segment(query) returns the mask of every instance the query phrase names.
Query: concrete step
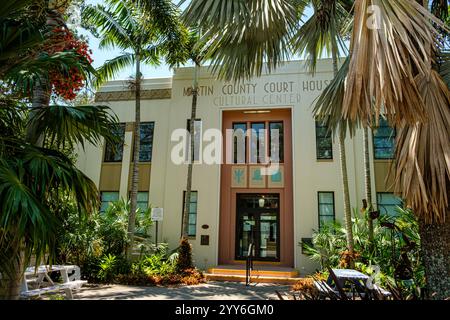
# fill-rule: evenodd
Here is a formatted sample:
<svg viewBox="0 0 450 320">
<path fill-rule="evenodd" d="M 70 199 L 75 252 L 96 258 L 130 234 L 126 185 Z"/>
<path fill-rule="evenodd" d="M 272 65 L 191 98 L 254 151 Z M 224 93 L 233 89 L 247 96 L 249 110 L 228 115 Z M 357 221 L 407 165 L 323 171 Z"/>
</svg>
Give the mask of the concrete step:
<svg viewBox="0 0 450 320">
<path fill-rule="evenodd" d="M 289 285 L 293 285 L 302 278 L 290 277 L 264 276 L 257 276 L 252 274 L 250 282 L 253 283 L 271 283 Z M 210 281 L 218 281 L 241 282 L 246 282 L 246 278 L 245 275 L 237 275 L 217 274 L 205 273 L 206 279 Z"/>
<path fill-rule="evenodd" d="M 287 278 L 296 278 L 300 275 L 297 270 L 288 268 L 273 268 L 255 267 L 251 273 L 252 277 L 264 277 Z M 210 268 L 208 271 L 209 274 L 220 275 L 241 276 L 245 277 L 246 273 L 245 269 L 241 267 L 222 267 L 218 267 Z"/>
</svg>

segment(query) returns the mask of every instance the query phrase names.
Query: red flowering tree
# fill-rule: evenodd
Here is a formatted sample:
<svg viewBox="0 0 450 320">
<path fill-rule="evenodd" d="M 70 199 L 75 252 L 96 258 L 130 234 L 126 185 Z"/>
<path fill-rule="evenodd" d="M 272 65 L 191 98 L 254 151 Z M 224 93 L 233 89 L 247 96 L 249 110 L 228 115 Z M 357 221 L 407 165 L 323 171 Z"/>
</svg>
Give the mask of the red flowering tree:
<svg viewBox="0 0 450 320">
<path fill-rule="evenodd" d="M 53 30 L 48 42 L 45 47 L 46 52 L 51 55 L 62 52 L 74 51 L 80 57 L 80 61 L 84 59 L 91 64 L 93 60 L 91 56 L 92 52 L 88 47 L 87 43 L 80 39 L 76 38 L 74 34 L 67 27 L 58 27 Z M 74 66 L 65 71 L 59 70 L 49 70 L 49 79 L 53 93 L 66 100 L 74 100 L 78 92 L 84 87 L 86 78 L 84 72 L 76 66 Z"/>
</svg>

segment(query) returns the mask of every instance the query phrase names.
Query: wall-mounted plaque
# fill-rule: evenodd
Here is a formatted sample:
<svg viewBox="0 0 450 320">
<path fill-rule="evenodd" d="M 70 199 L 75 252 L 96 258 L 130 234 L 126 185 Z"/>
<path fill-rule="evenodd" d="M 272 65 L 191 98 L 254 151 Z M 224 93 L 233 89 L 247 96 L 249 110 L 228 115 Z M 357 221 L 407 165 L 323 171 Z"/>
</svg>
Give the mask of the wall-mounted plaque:
<svg viewBox="0 0 450 320">
<path fill-rule="evenodd" d="M 283 188 L 284 186 L 284 167 L 280 165 L 279 170 L 278 170 L 273 174 L 269 176 L 268 177 L 268 187 L 271 188 Z"/>
<path fill-rule="evenodd" d="M 245 166 L 233 166 L 231 169 L 231 187 L 234 188 L 247 188 L 247 167 Z"/>
<path fill-rule="evenodd" d="M 266 175 L 262 175 L 261 170 L 262 167 L 250 167 L 249 178 L 249 187 L 252 188 L 265 188 L 266 186 Z"/>
<path fill-rule="evenodd" d="M 201 235 L 201 243 L 199 244 L 207 246 L 209 245 L 209 235 Z"/>
</svg>

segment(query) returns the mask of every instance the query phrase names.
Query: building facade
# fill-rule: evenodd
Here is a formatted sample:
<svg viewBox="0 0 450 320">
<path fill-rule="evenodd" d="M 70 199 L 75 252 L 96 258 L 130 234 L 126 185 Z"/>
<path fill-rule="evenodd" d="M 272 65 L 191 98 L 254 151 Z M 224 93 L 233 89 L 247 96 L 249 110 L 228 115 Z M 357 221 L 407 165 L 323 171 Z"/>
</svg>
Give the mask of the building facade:
<svg viewBox="0 0 450 320">
<path fill-rule="evenodd" d="M 311 238 L 313 232 L 330 220 L 343 220 L 343 203 L 338 146 L 323 124 L 314 119 L 312 112 L 314 102 L 333 77 L 331 61 L 322 59 L 314 76 L 308 73 L 302 61 L 289 62 L 271 74 L 238 83 L 217 81 L 204 67 L 200 73 L 195 139 L 193 180 L 189 214 L 189 230 L 196 266 L 205 269 L 219 265 L 244 263 L 250 241 L 255 244 L 255 259 L 258 263 L 292 267 L 305 274 L 314 270 L 315 266 L 302 252 L 300 243 Z M 189 159 L 182 149 L 188 143 L 176 133 L 188 128 L 192 101 L 191 91 L 193 68 L 176 69 L 172 78 L 144 80 L 141 111 L 138 205 L 143 208 L 150 206 L 164 208 L 164 220 L 159 223 L 158 242 L 168 242 L 171 248 L 177 247 L 181 233 L 187 170 L 187 165 L 178 160 Z M 96 102 L 110 106 L 120 119 L 121 127 L 118 133 L 124 142 L 114 148 L 108 145 L 98 148 L 91 145 L 79 151 L 78 166 L 98 185 L 102 199 L 102 209 L 111 201 L 129 197 L 132 167 L 132 134 L 134 126 L 134 93 L 129 90 L 126 81 L 111 81 L 96 94 Z M 386 179 L 393 154 L 394 131 L 381 121 L 379 129 L 370 133 L 370 149 L 373 197 L 382 213 L 392 213 L 398 201 L 390 191 L 391 182 Z M 351 208 L 360 208 L 365 197 L 362 130 L 345 140 L 349 178 Z M 270 171 L 265 161 L 275 155 L 278 160 L 277 170 Z M 279 145 L 275 146 L 272 133 L 276 135 Z M 234 133 L 247 133 L 239 136 Z"/>
</svg>

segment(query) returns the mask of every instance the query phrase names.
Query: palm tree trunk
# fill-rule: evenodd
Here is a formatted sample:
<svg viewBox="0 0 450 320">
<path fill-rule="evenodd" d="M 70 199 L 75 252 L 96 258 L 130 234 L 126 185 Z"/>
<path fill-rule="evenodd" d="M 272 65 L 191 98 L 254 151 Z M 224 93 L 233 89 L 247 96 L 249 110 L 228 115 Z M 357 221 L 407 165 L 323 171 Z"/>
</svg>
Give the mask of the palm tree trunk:
<svg viewBox="0 0 450 320">
<path fill-rule="evenodd" d="M 346 161 L 345 138 L 345 134 L 342 130 L 339 133 L 339 143 L 340 165 L 341 173 L 343 190 L 344 210 L 345 218 L 346 234 L 348 251 L 352 257 L 354 253 L 354 244 L 352 224 L 352 217 L 351 213 L 349 192 L 348 179 L 348 175 Z"/>
<path fill-rule="evenodd" d="M 341 175 L 343 191 L 343 195 L 344 211 L 346 231 L 347 243 L 348 251 L 353 258 L 354 249 L 354 245 L 352 224 L 352 220 L 350 204 L 349 188 L 347 166 L 346 161 L 345 138 L 345 132 L 340 125 L 338 134 L 339 136 L 339 144 L 340 166 Z M 333 43 L 332 48 L 332 57 L 334 77 L 336 77 L 338 70 L 338 51 L 337 47 Z"/>
<path fill-rule="evenodd" d="M 2 280 L 2 286 L 5 291 L 5 295 L 6 299 L 17 300 L 20 296 L 20 291 L 25 268 L 27 263 L 25 258 L 24 249 L 21 241 L 14 250 L 16 259 L 11 258 L 11 263 L 8 274 L 2 275 L 6 278 Z M 32 104 L 30 118 L 31 118 L 37 113 L 40 108 L 48 107 L 50 100 L 50 91 L 47 79 L 42 78 L 33 89 Z M 39 147 L 43 147 L 44 141 L 44 136 L 36 134 L 35 126 L 29 125 L 26 129 L 26 140 L 32 144 Z"/>
<path fill-rule="evenodd" d="M 195 142 L 194 140 L 195 136 L 194 132 L 195 128 L 195 123 L 197 106 L 198 88 L 198 81 L 199 67 L 198 63 L 195 63 L 194 75 L 192 91 L 192 103 L 191 112 L 189 134 L 190 132 L 190 151 L 188 161 L 188 169 L 186 189 L 185 198 L 185 203 L 183 212 L 182 233 L 182 238 L 188 238 L 189 234 L 189 213 L 190 203 L 192 184 L 192 178 L 193 164 L 195 148 Z"/>
<path fill-rule="evenodd" d="M 139 51 L 136 54 L 136 68 L 135 91 L 135 121 L 133 135 L 133 166 L 131 182 L 130 199 L 130 209 L 128 223 L 128 235 L 129 241 L 126 252 L 128 259 L 131 259 L 133 247 L 134 239 L 135 226 L 137 203 L 137 199 L 139 176 L 139 168 L 138 166 L 139 162 L 140 140 L 140 108 L 141 86 L 140 59 Z"/>
<path fill-rule="evenodd" d="M 436 223 L 427 224 L 423 220 L 419 221 L 419 228 L 421 240 L 422 258 L 424 263 L 428 297 L 435 300 L 440 300 L 450 298 L 450 208 L 447 208 L 446 218 L 444 223 L 440 224 Z"/>
<path fill-rule="evenodd" d="M 32 105 L 30 113 L 30 119 L 42 108 L 48 107 L 50 102 L 50 97 L 51 91 L 48 82 L 46 78 L 41 78 L 39 83 L 36 84 L 33 89 L 32 101 Z M 37 135 L 35 131 L 35 127 L 33 125 L 29 125 L 26 132 L 26 137 L 27 141 L 36 146 L 42 147 L 44 142 L 44 135 Z"/>
<path fill-rule="evenodd" d="M 364 168 L 365 188 L 365 192 L 367 203 L 366 213 L 367 215 L 369 242 L 372 250 L 374 245 L 374 232 L 373 221 L 370 214 L 372 210 L 373 206 L 372 202 L 371 179 L 370 162 L 369 151 L 369 147 L 368 128 L 364 126 L 363 130 L 364 132 L 363 136 Z"/>
</svg>

